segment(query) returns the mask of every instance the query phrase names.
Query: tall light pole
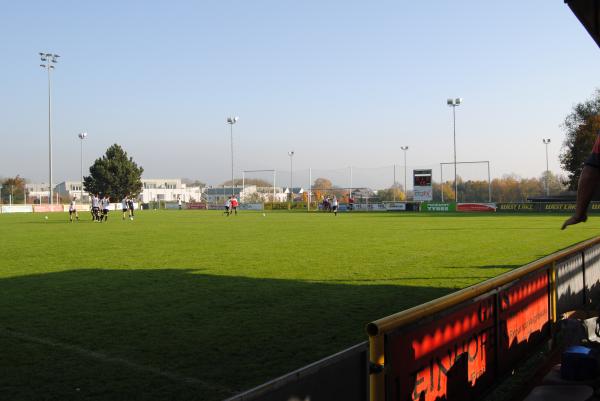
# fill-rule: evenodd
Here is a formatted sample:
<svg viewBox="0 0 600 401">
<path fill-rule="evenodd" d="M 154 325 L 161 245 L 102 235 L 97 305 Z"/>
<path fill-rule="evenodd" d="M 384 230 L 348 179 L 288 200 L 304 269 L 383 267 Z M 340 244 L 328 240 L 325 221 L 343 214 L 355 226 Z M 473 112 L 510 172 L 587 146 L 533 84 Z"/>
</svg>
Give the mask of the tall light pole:
<svg viewBox="0 0 600 401">
<path fill-rule="evenodd" d="M 551 138 L 543 138 L 543 143 L 545 144 L 546 156 L 546 180 L 545 178 L 546 184 L 546 196 L 549 196 L 549 174 L 548 155 L 548 146 L 551 142 Z"/>
<path fill-rule="evenodd" d="M 227 123 L 230 124 L 230 128 L 231 150 L 231 183 L 232 187 L 231 191 L 231 195 L 234 196 L 234 163 L 233 142 L 233 125 L 236 124 L 239 119 L 240 118 L 236 116 L 234 117 L 228 117 L 227 119 Z"/>
<path fill-rule="evenodd" d="M 453 132 L 454 154 L 454 172 L 455 194 L 455 202 L 458 203 L 457 175 L 457 171 L 456 148 L 456 117 L 455 111 L 457 106 L 459 106 L 462 102 L 462 98 L 458 98 L 452 99 L 450 98 L 446 100 L 448 106 L 452 107 L 453 111 Z"/>
<path fill-rule="evenodd" d="M 80 153 L 80 168 L 81 184 L 80 201 L 83 201 L 83 166 L 82 168 L 83 161 L 82 163 L 83 157 L 83 140 L 87 138 L 87 132 L 82 132 L 78 134 L 80 141 L 81 152 Z"/>
<path fill-rule="evenodd" d="M 293 150 L 288 152 L 288 156 L 290 157 L 290 199 L 293 203 L 293 157 L 295 153 Z"/>
<path fill-rule="evenodd" d="M 56 54 L 39 52 L 39 54 L 42 62 L 41 67 L 46 69 L 48 74 L 48 127 L 49 149 L 49 182 L 50 186 L 49 191 L 49 203 L 52 204 L 53 202 L 53 196 L 52 161 L 52 147 L 51 124 L 51 76 L 50 72 L 55 68 L 53 64 L 56 64 L 60 56 Z"/>
<path fill-rule="evenodd" d="M 407 170 L 406 153 L 409 148 L 408 146 L 401 146 L 401 150 L 403 150 L 404 154 L 404 184 L 405 200 L 409 199 L 408 198 L 407 185 Z"/>
</svg>

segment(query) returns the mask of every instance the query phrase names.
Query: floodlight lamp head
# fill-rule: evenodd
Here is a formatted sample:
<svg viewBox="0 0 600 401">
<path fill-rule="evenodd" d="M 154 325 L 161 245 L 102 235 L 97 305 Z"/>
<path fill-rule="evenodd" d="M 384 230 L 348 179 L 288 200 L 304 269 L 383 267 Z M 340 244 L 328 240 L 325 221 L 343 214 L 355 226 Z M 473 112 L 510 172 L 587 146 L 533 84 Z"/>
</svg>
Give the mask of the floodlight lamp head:
<svg viewBox="0 0 600 401">
<path fill-rule="evenodd" d="M 294 151 L 289 151 L 288 154 L 291 158 L 295 153 Z"/>
<path fill-rule="evenodd" d="M 78 134 L 78 137 L 83 140 L 84 139 L 86 138 L 88 134 L 86 133 L 88 132 L 82 132 Z"/>
<path fill-rule="evenodd" d="M 454 105 L 454 100 L 449 98 L 448 100 L 447 98 L 447 105 L 452 106 Z"/>
<path fill-rule="evenodd" d="M 456 98 L 455 100 L 455 104 L 458 105 L 460 105 L 462 102 L 462 98 Z"/>
<path fill-rule="evenodd" d="M 40 68 L 41 67 L 45 68 L 47 66 L 44 64 L 40 64 Z"/>
</svg>

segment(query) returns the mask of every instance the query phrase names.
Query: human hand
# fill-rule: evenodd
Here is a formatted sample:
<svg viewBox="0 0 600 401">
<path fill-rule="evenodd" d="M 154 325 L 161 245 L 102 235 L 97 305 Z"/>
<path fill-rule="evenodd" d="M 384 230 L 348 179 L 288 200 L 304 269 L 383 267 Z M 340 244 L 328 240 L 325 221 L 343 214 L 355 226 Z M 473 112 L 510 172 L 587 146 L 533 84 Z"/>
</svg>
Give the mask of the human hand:
<svg viewBox="0 0 600 401">
<path fill-rule="evenodd" d="M 572 225 L 577 224 L 582 222 L 586 222 L 587 218 L 586 214 L 582 216 L 574 215 L 573 215 L 562 224 L 561 230 L 567 229 L 566 228 L 570 225 Z"/>
</svg>

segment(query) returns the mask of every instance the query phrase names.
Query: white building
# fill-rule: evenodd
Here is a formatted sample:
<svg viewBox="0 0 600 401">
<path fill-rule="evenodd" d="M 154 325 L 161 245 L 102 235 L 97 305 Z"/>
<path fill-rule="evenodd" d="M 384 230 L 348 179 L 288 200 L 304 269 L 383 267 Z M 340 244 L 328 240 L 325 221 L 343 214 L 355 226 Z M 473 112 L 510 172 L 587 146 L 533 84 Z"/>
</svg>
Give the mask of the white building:
<svg viewBox="0 0 600 401">
<path fill-rule="evenodd" d="M 54 192 L 60 195 L 60 197 L 65 198 L 71 199 L 75 196 L 81 203 L 89 203 L 89 194 L 83 191 L 81 181 L 66 181 L 58 184 L 54 187 Z"/>
<path fill-rule="evenodd" d="M 181 179 L 142 179 L 143 189 L 139 197 L 142 203 L 147 203 L 153 201 L 176 201 L 180 198 L 182 202 L 200 202 L 203 198 L 203 188 L 197 187 L 189 187 L 181 182 Z"/>
<path fill-rule="evenodd" d="M 137 198 L 143 203 L 147 203 L 153 201 L 176 201 L 180 198 L 183 202 L 200 201 L 202 197 L 202 188 L 198 187 L 188 187 L 180 181 L 182 179 L 142 179 L 142 191 Z M 68 198 L 77 197 L 82 203 L 89 203 L 89 194 L 82 190 L 80 181 L 66 181 L 59 184 L 55 187 L 55 192 L 64 198 Z M 47 185 L 43 196 L 48 197 Z M 112 199 L 117 202 L 120 200 Z"/>
<path fill-rule="evenodd" d="M 49 195 L 49 185 L 45 183 L 28 183 L 24 185 L 28 203 L 47 203 Z"/>
</svg>

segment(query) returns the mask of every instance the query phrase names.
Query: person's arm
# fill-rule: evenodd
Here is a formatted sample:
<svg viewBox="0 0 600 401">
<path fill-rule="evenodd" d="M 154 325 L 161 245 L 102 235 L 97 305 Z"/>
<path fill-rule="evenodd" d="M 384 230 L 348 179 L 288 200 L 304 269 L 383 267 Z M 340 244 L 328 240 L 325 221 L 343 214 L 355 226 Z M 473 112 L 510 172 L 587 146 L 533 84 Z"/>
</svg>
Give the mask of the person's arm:
<svg viewBox="0 0 600 401">
<path fill-rule="evenodd" d="M 600 169 L 586 164 L 583 169 L 578 183 L 576 207 L 575 214 L 564 222 L 561 229 L 563 230 L 570 225 L 578 224 L 578 223 L 587 221 L 587 209 L 600 180 Z"/>
</svg>

